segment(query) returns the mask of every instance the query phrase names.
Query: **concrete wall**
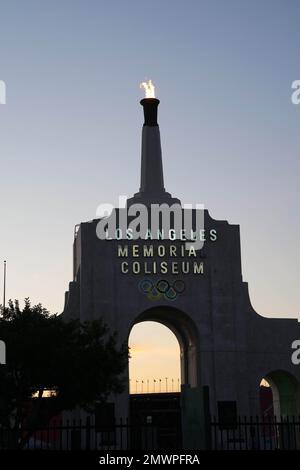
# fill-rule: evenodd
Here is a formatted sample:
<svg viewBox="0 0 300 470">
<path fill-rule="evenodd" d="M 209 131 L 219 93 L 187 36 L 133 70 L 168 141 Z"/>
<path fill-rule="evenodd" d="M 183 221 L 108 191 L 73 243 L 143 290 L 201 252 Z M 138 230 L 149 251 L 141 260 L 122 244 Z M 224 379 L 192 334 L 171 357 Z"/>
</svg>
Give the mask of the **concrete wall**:
<svg viewBox="0 0 300 470">
<path fill-rule="evenodd" d="M 67 318 L 74 316 L 84 321 L 102 316 L 111 329 L 117 331 L 120 342 L 127 341 L 132 327 L 136 322 L 151 319 L 162 322 L 171 328 L 177 336 L 184 354 L 185 368 L 189 367 L 189 372 L 183 371 L 183 379 L 194 387 L 209 386 L 210 394 L 211 414 L 217 414 L 217 402 L 221 400 L 237 401 L 238 411 L 241 415 L 259 412 L 258 388 L 262 378 L 277 370 L 287 371 L 300 383 L 300 366 L 294 366 L 291 362 L 291 342 L 300 337 L 300 329 L 297 320 L 263 318 L 255 312 L 250 303 L 247 284 L 242 280 L 239 225 L 229 225 L 227 221 L 215 221 L 205 210 L 205 228 L 207 232 L 211 229 L 217 229 L 217 241 L 207 241 L 197 259 L 204 262 L 204 274 L 123 274 L 120 268 L 121 259 L 117 255 L 119 244 L 144 244 L 146 241 L 135 241 L 99 240 L 96 235 L 97 221 L 82 223 L 74 243 L 76 277 L 71 283 L 66 299 L 64 314 Z M 140 284 L 145 277 L 154 283 L 163 278 L 171 284 L 177 279 L 185 282 L 185 291 L 172 301 L 162 298 L 154 300 L 141 291 Z M 120 414 L 126 415 L 127 393 L 117 399 Z M 175 243 L 168 241 L 148 241 L 147 243 L 170 245 Z M 158 256 L 150 260 L 162 261 Z M 165 256 L 168 262 L 172 261 L 171 257 Z M 138 260 L 131 256 L 128 261 Z M 140 256 L 139 262 L 146 261 Z"/>
</svg>

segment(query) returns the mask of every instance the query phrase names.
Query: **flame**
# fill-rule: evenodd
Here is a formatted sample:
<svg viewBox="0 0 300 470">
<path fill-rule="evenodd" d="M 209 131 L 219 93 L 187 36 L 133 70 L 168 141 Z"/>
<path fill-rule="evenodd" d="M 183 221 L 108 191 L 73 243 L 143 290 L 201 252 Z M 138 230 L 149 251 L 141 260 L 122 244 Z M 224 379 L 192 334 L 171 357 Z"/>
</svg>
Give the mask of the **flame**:
<svg viewBox="0 0 300 470">
<path fill-rule="evenodd" d="M 155 87 L 153 83 L 152 84 L 152 80 L 148 80 L 148 82 L 144 82 L 140 83 L 140 88 L 144 88 L 145 94 L 145 98 L 155 98 Z"/>
</svg>

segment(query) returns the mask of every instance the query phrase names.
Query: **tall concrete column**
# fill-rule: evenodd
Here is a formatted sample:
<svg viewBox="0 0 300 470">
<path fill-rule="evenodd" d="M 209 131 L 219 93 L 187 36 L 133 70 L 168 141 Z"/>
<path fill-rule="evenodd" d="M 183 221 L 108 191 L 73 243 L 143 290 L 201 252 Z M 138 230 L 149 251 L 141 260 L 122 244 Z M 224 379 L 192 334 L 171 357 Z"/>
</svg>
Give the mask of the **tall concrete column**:
<svg viewBox="0 0 300 470">
<path fill-rule="evenodd" d="M 172 197 L 170 193 L 166 192 L 164 185 L 163 169 L 160 131 L 157 119 L 158 106 L 160 102 L 157 98 L 145 98 L 140 102 L 143 107 L 144 115 L 144 122 L 142 132 L 141 161 L 141 170 L 140 191 L 127 201 L 127 205 L 138 204 L 143 204 L 147 206 L 151 204 L 159 204 L 166 203 L 170 205 L 175 204 L 180 204 L 179 200 Z"/>
</svg>

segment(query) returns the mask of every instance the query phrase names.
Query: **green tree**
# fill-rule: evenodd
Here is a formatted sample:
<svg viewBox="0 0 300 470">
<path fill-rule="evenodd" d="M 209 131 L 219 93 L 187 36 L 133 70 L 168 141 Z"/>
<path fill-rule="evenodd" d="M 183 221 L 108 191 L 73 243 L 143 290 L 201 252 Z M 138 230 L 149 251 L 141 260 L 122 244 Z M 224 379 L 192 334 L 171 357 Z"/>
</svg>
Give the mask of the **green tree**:
<svg viewBox="0 0 300 470">
<path fill-rule="evenodd" d="M 0 365 L 0 423 L 2 427 L 18 430 L 23 425 L 33 430 L 45 420 L 45 402 L 47 411 L 46 415 L 47 419 L 65 410 L 70 410 L 78 406 L 91 411 L 96 401 L 105 401 L 109 393 L 122 391 L 124 387 L 123 373 L 126 368 L 128 357 L 128 348 L 117 344 L 116 334 L 109 332 L 102 320 L 81 323 L 77 320 L 65 321 L 61 315 L 52 315 L 40 304 L 31 307 L 30 299 L 25 299 L 25 307 L 21 310 L 18 301 L 10 302 L 0 318 L 0 339 L 5 341 L 7 354 L 6 365 Z M 45 400 L 42 393 L 48 390 L 56 391 L 53 397 Z M 33 393 L 37 397 L 32 399 Z"/>
</svg>

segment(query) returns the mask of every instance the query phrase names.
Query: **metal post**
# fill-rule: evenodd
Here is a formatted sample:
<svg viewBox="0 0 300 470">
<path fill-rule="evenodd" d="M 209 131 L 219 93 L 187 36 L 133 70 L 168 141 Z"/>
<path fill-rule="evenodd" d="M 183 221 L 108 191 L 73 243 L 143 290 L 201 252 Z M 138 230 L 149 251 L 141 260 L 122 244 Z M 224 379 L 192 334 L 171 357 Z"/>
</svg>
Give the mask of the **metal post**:
<svg viewBox="0 0 300 470">
<path fill-rule="evenodd" d="M 4 261 L 4 276 L 3 293 L 3 312 L 5 312 L 6 300 L 6 261 Z"/>
</svg>

